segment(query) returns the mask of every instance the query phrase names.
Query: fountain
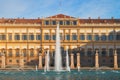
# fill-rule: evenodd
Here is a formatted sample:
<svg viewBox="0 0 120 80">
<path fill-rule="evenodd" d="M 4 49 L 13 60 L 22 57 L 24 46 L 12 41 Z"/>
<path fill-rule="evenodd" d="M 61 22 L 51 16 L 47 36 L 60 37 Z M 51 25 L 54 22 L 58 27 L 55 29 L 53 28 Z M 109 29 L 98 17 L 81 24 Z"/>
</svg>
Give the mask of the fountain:
<svg viewBox="0 0 120 80">
<path fill-rule="evenodd" d="M 80 71 L 80 66 L 77 67 L 78 71 Z"/>
<path fill-rule="evenodd" d="M 61 56 L 60 43 L 60 38 L 59 27 L 59 23 L 57 24 L 56 35 L 56 42 L 55 55 L 55 71 L 59 72 L 60 71 L 62 70 L 62 65 Z"/>
<path fill-rule="evenodd" d="M 38 68 L 36 64 L 36 71 L 38 71 Z"/>
<path fill-rule="evenodd" d="M 68 50 L 67 48 L 66 53 L 66 70 L 70 72 L 69 61 Z"/>
</svg>

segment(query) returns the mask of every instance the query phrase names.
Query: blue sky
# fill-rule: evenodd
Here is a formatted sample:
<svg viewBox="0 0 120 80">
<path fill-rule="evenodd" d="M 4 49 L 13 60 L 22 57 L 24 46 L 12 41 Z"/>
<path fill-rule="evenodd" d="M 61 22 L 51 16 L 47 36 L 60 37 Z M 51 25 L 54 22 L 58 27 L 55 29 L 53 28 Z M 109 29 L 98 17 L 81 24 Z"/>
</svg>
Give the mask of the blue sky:
<svg viewBox="0 0 120 80">
<path fill-rule="evenodd" d="M 120 18 L 120 0 L 0 0 L 0 17 L 13 18 L 21 17 L 22 19 L 22 17 L 29 18 L 46 17 L 53 15 L 59 14 L 60 13 L 68 15 L 75 17 L 86 18 L 90 17 L 93 18 L 98 18 L 100 16 L 102 18 L 109 18 L 113 17 L 116 18 Z M 61 1 L 61 8 L 59 5 Z"/>
</svg>

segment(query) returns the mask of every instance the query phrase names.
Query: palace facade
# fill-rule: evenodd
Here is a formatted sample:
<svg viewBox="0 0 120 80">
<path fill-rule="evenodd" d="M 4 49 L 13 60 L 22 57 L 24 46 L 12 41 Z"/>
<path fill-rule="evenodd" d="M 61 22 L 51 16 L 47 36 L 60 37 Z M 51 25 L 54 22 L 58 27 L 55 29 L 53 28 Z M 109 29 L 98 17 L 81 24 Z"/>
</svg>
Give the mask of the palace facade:
<svg viewBox="0 0 120 80">
<path fill-rule="evenodd" d="M 22 63 L 25 65 L 39 65 L 41 59 L 38 59 L 42 57 L 42 66 L 46 65 L 45 64 L 45 57 L 44 57 L 47 50 L 49 49 L 50 53 L 50 57 L 51 61 L 50 62 L 50 66 L 54 66 L 54 58 L 55 48 L 56 30 L 56 26 L 58 22 L 60 26 L 61 49 L 61 51 L 63 58 L 62 57 L 63 62 L 63 66 L 65 66 L 65 51 L 68 50 L 69 54 L 74 54 L 70 56 L 71 61 L 73 59 L 73 65 L 76 67 L 78 65 L 77 60 L 80 60 L 78 64 L 82 67 L 93 67 L 98 64 L 101 66 L 114 67 L 116 64 L 119 68 L 120 64 L 120 19 L 114 19 L 113 17 L 110 19 L 100 19 L 100 17 L 97 18 L 99 19 L 91 19 L 90 17 L 87 19 L 76 18 L 62 14 L 57 15 L 44 18 L 32 19 L 27 19 L 21 18 L 11 19 L 1 18 L 0 21 L 0 63 L 1 67 L 7 67 L 13 65 L 20 65 L 21 61 L 21 56 L 23 56 L 22 59 Z M 77 54 L 79 53 L 79 57 L 77 57 L 78 55 Z M 42 54 L 41 56 L 38 54 Z M 97 63 L 96 65 L 96 61 L 97 59 Z"/>
</svg>

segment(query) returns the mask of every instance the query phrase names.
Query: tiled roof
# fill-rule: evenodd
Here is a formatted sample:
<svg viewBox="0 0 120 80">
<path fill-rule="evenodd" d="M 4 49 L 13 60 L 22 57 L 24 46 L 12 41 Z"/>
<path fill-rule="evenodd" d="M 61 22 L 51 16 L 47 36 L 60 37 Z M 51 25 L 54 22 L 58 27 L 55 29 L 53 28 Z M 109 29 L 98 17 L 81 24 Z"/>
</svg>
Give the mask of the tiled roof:
<svg viewBox="0 0 120 80">
<path fill-rule="evenodd" d="M 9 19 L 1 18 L 0 21 L 0 23 L 12 23 L 10 24 L 15 23 L 17 24 L 22 23 L 26 24 L 28 23 L 35 24 L 33 23 L 40 24 L 41 24 L 42 20 L 41 22 L 41 19 L 22 19 L 24 18 L 20 19 L 21 18 L 13 19 Z"/>
<path fill-rule="evenodd" d="M 61 18 L 68 18 L 69 19 L 69 18 L 77 19 L 75 17 L 71 17 L 72 16 L 64 15 L 64 14 L 57 14 L 57 15 L 50 16 L 43 19 L 38 18 L 38 19 L 25 19 L 25 18 L 15 18 L 15 19 L 0 18 L 0 23 L 11 23 L 12 24 L 12 23 L 16 23 L 16 24 L 23 23 L 23 24 L 27 24 L 27 23 L 34 24 L 35 23 L 35 24 L 41 24 L 42 23 L 42 20 L 46 19 L 46 18 L 57 18 L 57 19 L 61 19 Z M 88 19 L 79 19 L 79 22 L 84 24 L 84 23 L 110 23 L 111 24 L 111 23 L 120 23 L 120 19 L 114 19 L 114 18 L 111 18 L 111 19 L 100 19 L 99 17 L 98 19 L 92 19 L 92 18 L 88 18 Z M 77 18 L 78 19 L 78 18 Z"/>
</svg>

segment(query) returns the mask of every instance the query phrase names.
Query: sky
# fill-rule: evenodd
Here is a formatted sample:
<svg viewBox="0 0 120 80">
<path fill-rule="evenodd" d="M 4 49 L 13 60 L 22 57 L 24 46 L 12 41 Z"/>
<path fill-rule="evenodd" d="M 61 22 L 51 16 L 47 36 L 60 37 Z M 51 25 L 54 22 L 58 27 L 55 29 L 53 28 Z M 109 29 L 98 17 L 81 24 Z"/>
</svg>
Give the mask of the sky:
<svg viewBox="0 0 120 80">
<path fill-rule="evenodd" d="M 120 0 L 0 0 L 0 18 L 4 17 L 7 18 L 19 18 L 17 17 L 22 18 L 22 17 L 27 18 L 31 18 L 46 17 L 58 14 L 63 14 L 79 18 L 89 18 L 87 17 L 95 18 L 99 18 L 97 17 L 104 18 L 109 18 L 113 17 L 116 18 L 120 18 Z"/>
</svg>

